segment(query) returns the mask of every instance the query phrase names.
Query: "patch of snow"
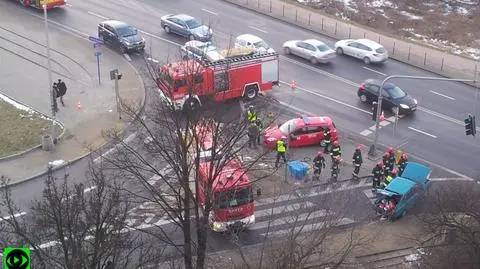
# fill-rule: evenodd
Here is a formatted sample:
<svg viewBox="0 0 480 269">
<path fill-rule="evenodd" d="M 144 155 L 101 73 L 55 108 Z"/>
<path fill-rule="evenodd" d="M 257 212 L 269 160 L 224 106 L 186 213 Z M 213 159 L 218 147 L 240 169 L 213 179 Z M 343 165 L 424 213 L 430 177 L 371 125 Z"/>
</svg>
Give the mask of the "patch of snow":
<svg viewBox="0 0 480 269">
<path fill-rule="evenodd" d="M 336 17 L 340 17 L 341 19 L 345 21 L 349 21 L 350 19 L 342 12 L 340 13 L 336 13 L 335 15 Z"/>
<path fill-rule="evenodd" d="M 396 7 L 395 4 L 390 1 L 386 0 L 375 0 L 367 4 L 367 6 L 369 6 L 377 8 L 386 7 L 390 7 L 394 8 Z"/>
<path fill-rule="evenodd" d="M 63 160 L 55 160 L 53 161 L 48 163 L 48 166 L 51 167 L 56 167 L 64 164 L 65 163 L 67 162 Z"/>
<path fill-rule="evenodd" d="M 477 5 L 479 2 L 480 1 L 464 0 L 456 0 L 457 3 L 459 3 L 467 5 Z"/>
<path fill-rule="evenodd" d="M 36 112 L 34 111 L 28 107 L 25 106 L 19 103 L 18 103 L 4 95 L 0 94 L 0 99 L 1 99 L 6 102 L 12 105 L 18 109 L 21 110 L 25 111 L 31 114 L 32 114 Z"/>
<path fill-rule="evenodd" d="M 409 19 L 414 20 L 423 20 L 423 17 L 422 16 L 418 16 L 411 13 L 405 11 L 401 11 L 400 14 L 408 17 Z"/>
<path fill-rule="evenodd" d="M 469 12 L 470 11 L 463 7 L 457 7 L 456 10 L 457 13 L 463 15 L 467 15 Z"/>
<path fill-rule="evenodd" d="M 301 4 L 310 3 L 319 3 L 323 0 L 297 0 L 298 3 L 303 3 Z"/>
<path fill-rule="evenodd" d="M 407 256 L 406 255 L 405 260 L 407 262 L 413 262 L 419 260 L 421 258 L 419 254 L 411 254 Z"/>
</svg>

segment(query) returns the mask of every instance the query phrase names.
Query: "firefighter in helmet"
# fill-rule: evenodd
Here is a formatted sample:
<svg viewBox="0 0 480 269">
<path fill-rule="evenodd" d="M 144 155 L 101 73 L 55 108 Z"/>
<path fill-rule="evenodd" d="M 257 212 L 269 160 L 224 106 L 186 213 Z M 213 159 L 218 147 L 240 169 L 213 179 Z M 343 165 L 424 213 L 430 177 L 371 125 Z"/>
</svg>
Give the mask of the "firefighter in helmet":
<svg viewBox="0 0 480 269">
<path fill-rule="evenodd" d="M 341 153 L 342 153 L 338 139 L 333 142 L 332 150 L 331 148 L 330 154 L 332 159 L 332 162 L 336 157 L 340 157 L 341 159 Z"/>
<path fill-rule="evenodd" d="M 363 162 L 362 155 L 362 150 L 363 148 L 360 144 L 355 150 L 355 151 L 353 154 L 353 160 L 354 170 L 352 174 L 353 178 L 354 179 L 358 179 L 358 175 L 360 170 L 360 168 Z"/>
<path fill-rule="evenodd" d="M 276 157 L 275 167 L 278 168 L 278 165 L 281 157 L 283 160 L 285 164 L 286 162 L 286 151 L 287 147 L 286 138 L 281 138 L 283 139 L 277 140 L 276 145 L 277 156 Z"/>
<path fill-rule="evenodd" d="M 332 182 L 337 182 L 338 177 L 340 170 L 340 166 L 339 166 L 341 161 L 341 157 L 339 156 L 337 156 L 333 158 L 331 169 L 331 178 Z"/>
<path fill-rule="evenodd" d="M 388 151 L 388 152 L 390 156 L 389 164 L 390 164 L 389 170 L 392 171 L 393 171 L 394 166 L 396 163 L 396 150 L 392 147 L 390 147 Z"/>
<path fill-rule="evenodd" d="M 384 177 L 384 166 L 383 162 L 379 161 L 373 169 L 372 171 L 373 177 L 372 186 L 373 190 L 374 190 L 379 187 Z"/>
<path fill-rule="evenodd" d="M 408 155 L 405 153 L 404 152 L 401 156 L 401 157 L 398 164 L 399 174 L 399 176 L 401 176 L 404 170 L 408 163 Z"/>
<path fill-rule="evenodd" d="M 330 152 L 331 140 L 331 134 L 330 129 L 331 128 L 327 127 L 324 132 L 324 139 L 323 137 L 324 145 L 324 153 L 327 154 Z"/>
<path fill-rule="evenodd" d="M 389 175 L 391 171 L 390 166 L 391 168 L 390 159 L 390 154 L 389 152 L 385 152 L 382 158 L 384 170 L 384 175 Z"/>
<path fill-rule="evenodd" d="M 325 167 L 325 158 L 323 157 L 323 153 L 320 151 L 319 151 L 313 160 L 314 166 L 314 176 L 313 178 L 314 180 L 319 179 L 322 171 Z"/>
<path fill-rule="evenodd" d="M 257 119 L 257 115 L 256 113 L 253 105 L 251 105 L 248 107 L 247 114 L 247 118 L 248 122 L 252 123 L 256 123 Z"/>
</svg>

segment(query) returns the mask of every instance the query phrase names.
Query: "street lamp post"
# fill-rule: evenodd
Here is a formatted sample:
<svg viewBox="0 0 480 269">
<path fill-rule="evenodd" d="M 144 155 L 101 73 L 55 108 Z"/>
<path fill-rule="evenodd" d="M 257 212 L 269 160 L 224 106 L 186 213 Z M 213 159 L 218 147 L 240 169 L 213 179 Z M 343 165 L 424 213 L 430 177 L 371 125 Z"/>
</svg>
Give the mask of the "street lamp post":
<svg viewBox="0 0 480 269">
<path fill-rule="evenodd" d="M 52 117 L 52 130 L 51 134 L 54 145 L 56 142 L 56 113 L 54 104 L 56 96 L 55 97 L 52 84 L 53 82 L 52 73 L 51 62 L 50 47 L 49 40 L 48 27 L 47 6 L 47 1 L 43 1 L 44 20 L 45 30 L 46 45 L 47 53 L 48 77 L 48 82 L 50 94 L 51 109 Z"/>
<path fill-rule="evenodd" d="M 380 119 L 383 96 L 382 95 L 382 91 L 386 82 L 392 79 L 398 78 L 403 79 L 425 80 L 444 81 L 469 82 L 474 82 L 477 80 L 458 79 L 454 78 L 432 77 L 415 76 L 397 75 L 391 75 L 386 78 L 382 81 L 378 96 L 376 121 L 375 128 L 375 134 L 374 141 L 369 150 L 368 155 L 374 157 L 376 156 L 376 147 L 378 140 L 379 135 Z"/>
</svg>

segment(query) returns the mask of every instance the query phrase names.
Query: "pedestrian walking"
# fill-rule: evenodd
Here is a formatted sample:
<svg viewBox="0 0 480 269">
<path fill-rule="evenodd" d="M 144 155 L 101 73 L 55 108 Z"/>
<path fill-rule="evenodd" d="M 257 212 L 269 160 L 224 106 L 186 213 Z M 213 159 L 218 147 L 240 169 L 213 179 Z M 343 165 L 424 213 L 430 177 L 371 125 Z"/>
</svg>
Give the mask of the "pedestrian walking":
<svg viewBox="0 0 480 269">
<path fill-rule="evenodd" d="M 388 152 L 390 156 L 390 158 L 389 162 L 390 166 L 389 170 L 392 171 L 393 171 L 393 169 L 396 163 L 396 150 L 392 147 L 390 147 L 388 151 Z"/>
<path fill-rule="evenodd" d="M 371 191 L 375 191 L 380 185 L 384 177 L 384 166 L 383 162 L 378 162 L 372 171 L 373 176 L 372 187 L 373 190 Z"/>
<path fill-rule="evenodd" d="M 261 145 L 261 138 L 263 131 L 263 124 L 260 119 L 257 119 L 256 122 L 256 124 L 259 130 L 259 134 L 257 138 L 257 144 L 260 145 Z"/>
<path fill-rule="evenodd" d="M 336 156 L 332 161 L 331 172 L 331 181 L 333 182 L 337 182 L 338 177 L 340 170 L 340 166 L 339 166 L 341 161 L 341 157 L 340 156 Z"/>
<path fill-rule="evenodd" d="M 353 178 L 354 179 L 358 179 L 358 175 L 362 164 L 363 163 L 362 152 L 363 147 L 360 144 L 355 150 L 355 151 L 353 154 L 353 160 L 354 170 L 352 174 Z"/>
<path fill-rule="evenodd" d="M 260 132 L 258 127 L 255 123 L 251 123 L 248 128 L 247 133 L 248 131 L 248 148 L 252 148 L 257 149 L 257 139 L 260 135 Z"/>
<path fill-rule="evenodd" d="M 53 109 L 56 113 L 57 112 L 59 111 L 58 106 L 57 99 L 59 96 L 58 84 L 55 82 L 54 82 L 52 87 L 53 103 Z"/>
<path fill-rule="evenodd" d="M 319 180 L 323 168 L 324 170 L 325 166 L 325 159 L 321 151 L 319 151 L 313 160 L 314 166 L 314 175 L 313 180 Z"/>
<path fill-rule="evenodd" d="M 329 127 L 327 127 L 324 132 L 324 139 L 323 137 L 324 145 L 324 153 L 327 154 L 330 152 L 331 140 L 331 133 Z"/>
<path fill-rule="evenodd" d="M 255 123 L 257 119 L 257 115 L 254 109 L 254 106 L 250 105 L 248 108 L 246 118 L 247 116 L 247 121 L 251 123 Z"/>
<path fill-rule="evenodd" d="M 336 157 L 340 157 L 341 159 L 341 153 L 342 153 L 340 145 L 338 140 L 335 140 L 333 143 L 332 150 L 331 148 L 330 155 L 333 161 Z"/>
<path fill-rule="evenodd" d="M 390 156 L 389 152 L 385 152 L 382 159 L 383 160 L 384 174 L 385 175 L 389 175 L 391 171 Z"/>
<path fill-rule="evenodd" d="M 287 145 L 284 138 L 280 140 L 277 140 L 276 145 L 277 156 L 276 157 L 275 167 L 278 168 L 278 164 L 281 157 L 282 158 L 285 164 L 287 162 L 286 159 L 286 153 Z"/>
<path fill-rule="evenodd" d="M 67 87 L 65 83 L 60 79 L 58 79 L 57 88 L 58 88 L 59 96 L 62 106 L 65 106 L 64 102 L 63 97 L 66 93 L 67 91 Z"/>
<path fill-rule="evenodd" d="M 404 152 L 401 156 L 401 157 L 399 161 L 398 167 L 399 171 L 399 176 L 401 176 L 404 170 L 408 163 L 408 155 L 405 153 Z"/>
</svg>

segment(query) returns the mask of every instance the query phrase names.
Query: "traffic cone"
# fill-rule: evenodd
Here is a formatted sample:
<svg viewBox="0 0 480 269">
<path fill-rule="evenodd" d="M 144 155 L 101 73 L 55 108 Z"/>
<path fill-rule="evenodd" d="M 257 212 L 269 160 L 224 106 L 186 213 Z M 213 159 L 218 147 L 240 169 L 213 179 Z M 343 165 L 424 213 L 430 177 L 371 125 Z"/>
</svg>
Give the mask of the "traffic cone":
<svg viewBox="0 0 480 269">
<path fill-rule="evenodd" d="M 296 84 L 295 80 L 292 80 L 291 85 L 291 89 L 294 90 L 296 89 Z"/>
<path fill-rule="evenodd" d="M 80 102 L 81 101 L 77 101 L 77 103 L 76 107 L 77 111 L 81 111 L 82 110 L 82 106 Z"/>
<path fill-rule="evenodd" d="M 384 121 L 385 118 L 384 113 L 382 110 L 380 117 L 380 121 Z"/>
</svg>

